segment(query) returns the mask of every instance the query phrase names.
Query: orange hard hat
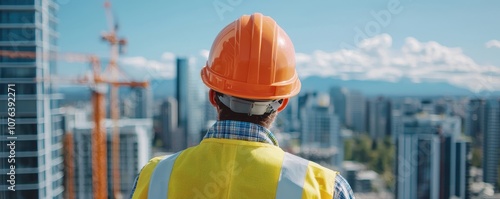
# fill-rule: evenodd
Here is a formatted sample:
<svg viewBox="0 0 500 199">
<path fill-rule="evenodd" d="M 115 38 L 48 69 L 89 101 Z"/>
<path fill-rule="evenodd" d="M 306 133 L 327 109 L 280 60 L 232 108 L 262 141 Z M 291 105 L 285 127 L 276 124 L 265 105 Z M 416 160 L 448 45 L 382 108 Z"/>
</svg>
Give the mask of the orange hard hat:
<svg viewBox="0 0 500 199">
<path fill-rule="evenodd" d="M 301 86 L 295 67 L 295 53 L 293 45 L 290 39 L 283 29 L 270 17 L 256 13 L 251 15 L 245 15 L 225 27 L 217 36 L 212 46 L 206 65 L 201 71 L 201 76 L 204 83 L 210 88 L 218 92 L 231 96 L 248 99 L 281 99 L 291 97 L 299 93 Z"/>
</svg>

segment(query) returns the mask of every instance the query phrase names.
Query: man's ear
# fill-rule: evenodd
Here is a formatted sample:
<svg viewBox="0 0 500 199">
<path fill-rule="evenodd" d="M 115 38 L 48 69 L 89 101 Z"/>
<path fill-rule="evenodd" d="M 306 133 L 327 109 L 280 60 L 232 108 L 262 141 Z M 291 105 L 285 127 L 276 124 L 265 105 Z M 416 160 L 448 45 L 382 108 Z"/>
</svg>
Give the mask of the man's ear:
<svg viewBox="0 0 500 199">
<path fill-rule="evenodd" d="M 217 105 L 215 101 L 216 94 L 214 90 L 210 89 L 209 92 L 209 100 L 211 104 L 215 107 L 217 107 Z"/>
<path fill-rule="evenodd" d="M 283 101 L 281 105 L 278 109 L 277 111 L 280 112 L 285 109 L 289 101 L 289 98 L 285 98 L 284 100 L 283 98 Z"/>
</svg>

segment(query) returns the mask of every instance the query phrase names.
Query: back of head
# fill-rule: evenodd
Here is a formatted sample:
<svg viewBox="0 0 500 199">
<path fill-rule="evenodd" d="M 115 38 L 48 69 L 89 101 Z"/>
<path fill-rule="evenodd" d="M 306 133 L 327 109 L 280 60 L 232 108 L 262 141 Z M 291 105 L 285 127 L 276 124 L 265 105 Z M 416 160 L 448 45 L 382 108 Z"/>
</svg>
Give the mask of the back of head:
<svg viewBox="0 0 500 199">
<path fill-rule="evenodd" d="M 201 72 L 202 81 L 211 89 L 217 92 L 215 100 L 219 101 L 235 113 L 246 114 L 250 116 L 269 114 L 283 109 L 286 105 L 287 99 L 299 93 L 301 86 L 295 67 L 295 54 L 293 45 L 290 39 L 283 29 L 270 17 L 256 13 L 251 15 L 245 15 L 226 26 L 217 36 L 212 46 L 206 65 Z M 212 104 L 216 105 L 212 98 Z"/>
</svg>

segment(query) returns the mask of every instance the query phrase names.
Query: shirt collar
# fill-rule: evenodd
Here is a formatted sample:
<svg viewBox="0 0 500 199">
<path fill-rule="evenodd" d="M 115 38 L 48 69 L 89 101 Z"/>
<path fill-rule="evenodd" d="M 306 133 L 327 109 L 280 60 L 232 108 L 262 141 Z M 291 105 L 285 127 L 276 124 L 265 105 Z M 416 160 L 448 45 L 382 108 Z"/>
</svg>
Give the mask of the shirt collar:
<svg viewBox="0 0 500 199">
<path fill-rule="evenodd" d="M 204 137 L 204 139 L 209 138 L 229 139 L 233 139 L 249 141 L 260 142 L 272 144 L 278 147 L 278 143 L 276 138 L 271 131 L 264 127 L 254 123 L 238 121 L 226 120 L 217 121 L 208 131 Z"/>
</svg>

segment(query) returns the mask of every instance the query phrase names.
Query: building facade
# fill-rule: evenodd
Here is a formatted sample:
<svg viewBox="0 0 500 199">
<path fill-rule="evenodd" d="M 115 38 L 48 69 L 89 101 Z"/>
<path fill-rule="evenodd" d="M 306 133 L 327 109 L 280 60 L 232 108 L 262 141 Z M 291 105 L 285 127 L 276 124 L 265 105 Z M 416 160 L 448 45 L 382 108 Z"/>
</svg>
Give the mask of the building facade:
<svg viewBox="0 0 500 199">
<path fill-rule="evenodd" d="M 367 112 L 368 118 L 368 133 L 372 139 L 382 139 L 391 134 L 391 121 L 392 117 L 391 112 L 391 104 L 390 100 L 382 97 L 378 97 L 378 98 L 368 101 L 368 114 Z"/>
<path fill-rule="evenodd" d="M 465 134 L 473 139 L 474 147 L 481 148 L 483 144 L 484 135 L 486 130 L 486 112 L 487 114 L 486 105 L 486 100 L 482 99 L 474 99 L 470 100 L 466 110 L 467 112 L 465 116 Z"/>
<path fill-rule="evenodd" d="M 486 124 L 486 130 L 484 135 L 483 150 L 483 178 L 484 182 L 492 184 L 497 189 L 494 191 L 500 191 L 499 188 L 498 180 L 500 160 L 500 100 L 488 100 L 486 107 L 486 118 L 485 116 Z"/>
<path fill-rule="evenodd" d="M 354 90 L 350 90 L 346 98 L 346 126 L 350 128 L 354 131 L 359 133 L 364 132 L 368 131 L 367 130 L 366 125 L 367 127 L 366 117 L 367 119 L 366 111 L 367 113 L 366 106 L 366 100 L 362 93 L 358 91 Z"/>
<path fill-rule="evenodd" d="M 152 128 L 152 120 L 147 118 L 145 119 L 122 119 L 119 121 L 120 145 L 120 188 L 122 196 L 128 197 L 131 193 L 135 179 L 140 170 L 148 162 L 152 155 L 151 146 L 151 142 L 153 133 Z M 72 180 L 74 188 L 74 195 L 78 198 L 93 198 L 92 167 L 92 147 L 91 149 L 93 121 L 87 121 L 87 112 L 80 110 L 71 110 L 65 112 L 65 125 L 66 131 L 73 133 L 73 162 L 74 168 L 66 168 L 66 172 L 71 169 L 74 177 Z M 107 153 L 107 168 L 101 169 L 107 169 L 108 189 L 109 198 L 112 198 L 113 189 L 112 156 L 112 121 L 108 119 L 105 122 L 106 131 Z"/>
<path fill-rule="evenodd" d="M 346 122 L 346 103 L 347 105 L 346 99 L 349 92 L 346 88 L 338 87 L 331 87 L 329 91 L 330 98 L 331 104 L 333 107 L 334 112 L 339 118 L 340 123 L 344 126 L 345 126 Z"/>
<path fill-rule="evenodd" d="M 161 111 L 160 113 L 161 129 L 161 137 L 165 150 L 173 152 L 182 150 L 185 146 L 180 143 L 185 143 L 185 138 L 178 129 L 178 106 L 176 98 L 169 97 L 163 101 L 160 107 Z"/>
<path fill-rule="evenodd" d="M 340 125 L 339 118 L 335 115 L 331 109 L 334 108 L 330 104 L 329 96 L 315 93 L 311 93 L 301 96 L 306 103 L 305 104 L 300 112 L 301 130 L 300 141 L 301 139 L 301 155 L 313 161 L 330 165 L 340 169 L 342 168 L 343 156 L 343 141 L 340 132 Z"/>
<path fill-rule="evenodd" d="M 204 117 L 203 111 L 205 98 L 201 95 L 202 91 L 199 89 L 204 87 L 203 86 L 199 77 L 199 72 L 194 65 L 189 63 L 189 59 L 185 58 L 177 58 L 177 78 L 176 97 L 178 104 L 178 129 L 185 137 L 185 142 L 183 148 L 196 145 L 200 142 L 202 136 L 200 134 L 201 130 L 205 124 L 203 121 Z"/>
<path fill-rule="evenodd" d="M 408 116 L 404 121 L 402 131 L 398 133 L 396 169 L 396 198 L 401 199 L 442 199 L 456 197 L 461 198 L 465 198 L 468 187 L 467 183 L 469 170 L 468 159 L 470 150 L 467 146 L 467 142 L 461 137 L 461 122 L 460 117 L 429 114 L 424 112 L 412 116 Z"/>
<path fill-rule="evenodd" d="M 58 38 L 57 27 L 58 20 L 57 15 L 58 5 L 52 0 L 1 0 L 0 5 L 0 50 L 6 51 L 34 53 L 32 58 L 20 58 L 0 56 L 0 102 L 6 104 L 0 106 L 0 138 L 2 145 L 6 146 L 6 141 L 15 141 L 16 145 L 15 152 L 15 192 L 8 189 L 5 173 L 9 172 L 10 164 L 7 163 L 7 157 L 9 152 L 2 150 L 1 155 L 0 172 L 4 173 L 0 176 L 0 196 L 7 198 L 62 198 L 63 189 L 62 124 L 61 115 L 58 110 L 58 100 L 61 96 L 56 94 L 54 86 L 50 82 L 36 81 L 48 77 L 56 72 L 56 65 L 54 60 L 47 59 L 50 55 L 54 55 L 57 51 L 57 42 Z M 15 93 L 15 140 L 7 140 L 7 93 Z M 7 84 L 12 84 L 15 91 L 9 90 Z"/>
</svg>

